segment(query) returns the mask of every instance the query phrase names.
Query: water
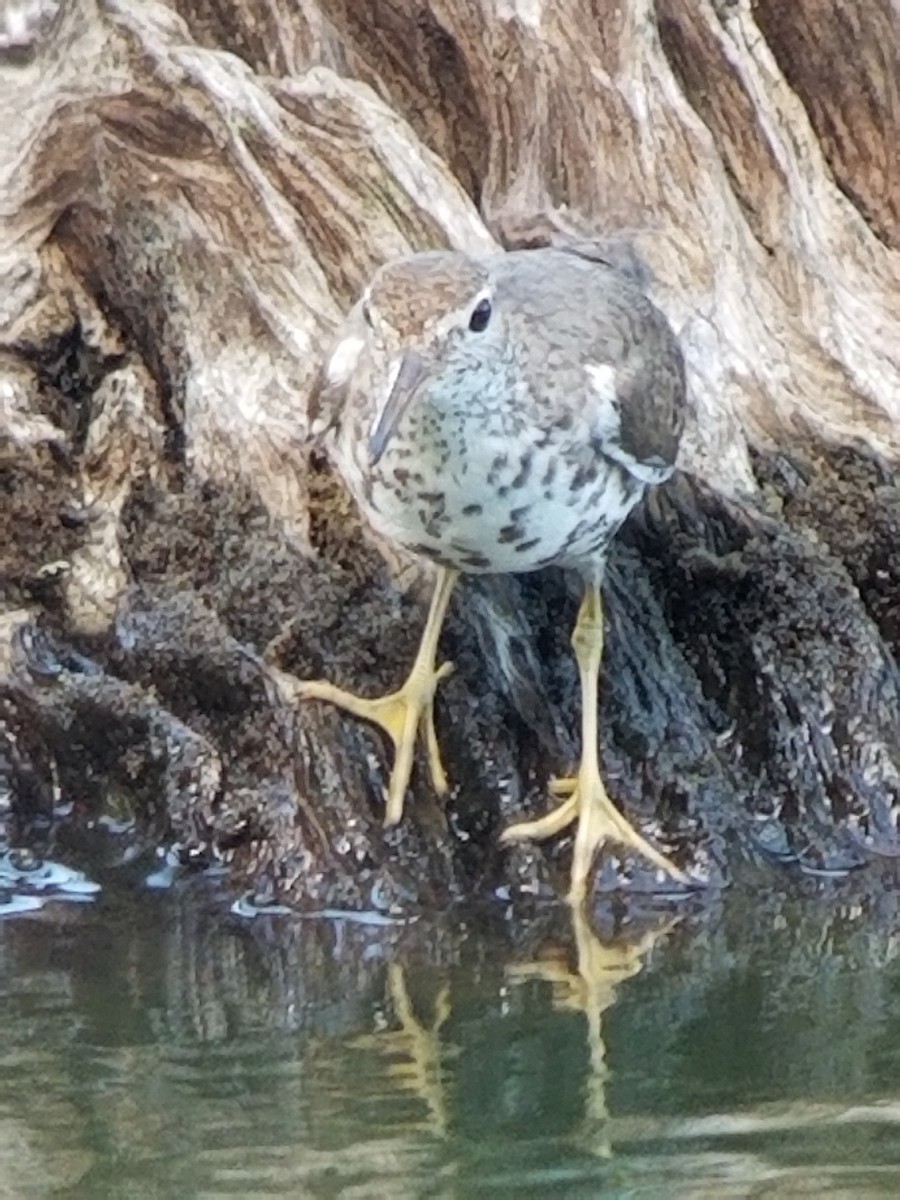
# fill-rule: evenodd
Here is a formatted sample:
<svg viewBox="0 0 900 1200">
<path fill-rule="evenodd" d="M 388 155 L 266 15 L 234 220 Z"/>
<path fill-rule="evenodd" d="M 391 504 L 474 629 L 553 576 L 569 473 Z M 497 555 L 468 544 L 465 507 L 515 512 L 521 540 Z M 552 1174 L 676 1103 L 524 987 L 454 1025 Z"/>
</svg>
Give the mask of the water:
<svg viewBox="0 0 900 1200">
<path fill-rule="evenodd" d="M 156 891 L 112 873 L 92 903 L 56 903 L 0 922 L 0 1198 L 142 1197 L 669 1197 L 895 1196 L 900 1194 L 900 979 L 896 901 L 889 891 L 874 905 L 824 883 L 785 898 L 776 872 L 734 888 L 721 907 L 677 921 L 648 918 L 595 938 L 584 928 L 571 930 L 564 911 L 509 915 L 503 908 L 395 927 L 272 916 L 247 920 L 228 913 L 229 901 L 200 879 Z"/>
</svg>

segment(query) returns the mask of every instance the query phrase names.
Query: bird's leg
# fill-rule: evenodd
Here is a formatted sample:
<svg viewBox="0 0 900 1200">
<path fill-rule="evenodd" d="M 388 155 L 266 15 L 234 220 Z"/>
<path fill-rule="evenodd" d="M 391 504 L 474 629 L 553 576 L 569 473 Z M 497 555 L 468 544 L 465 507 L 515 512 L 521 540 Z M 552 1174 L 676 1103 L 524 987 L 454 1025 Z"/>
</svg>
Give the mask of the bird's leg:
<svg viewBox="0 0 900 1200">
<path fill-rule="evenodd" d="M 572 640 L 580 675 L 582 698 L 582 755 L 578 774 L 574 779 L 556 781 L 552 790 L 568 797 L 558 808 L 537 820 L 515 824 L 504 831 L 501 841 L 505 843 L 547 839 L 577 820 L 577 826 L 568 899 L 574 906 L 584 901 L 594 860 L 601 846 L 610 840 L 636 851 L 665 873 L 683 883 L 689 882 L 685 874 L 639 834 L 613 804 L 608 796 L 600 774 L 598 756 L 598 683 L 603 647 L 603 612 L 599 586 L 591 584 L 587 589 L 580 608 Z"/>
<path fill-rule="evenodd" d="M 335 704 L 356 716 L 380 726 L 394 743 L 395 759 L 389 783 L 385 820 L 386 826 L 395 825 L 401 820 L 405 794 L 411 775 L 416 739 L 420 728 L 425 734 L 430 773 L 435 790 L 440 794 L 447 793 L 448 783 L 442 764 L 434 725 L 433 700 L 437 684 L 453 670 L 453 664 L 445 663 L 436 669 L 435 664 L 439 637 L 452 591 L 458 577 L 458 572 L 441 568 L 421 641 L 410 673 L 400 689 L 379 699 L 364 699 L 324 681 L 303 681 L 295 686 L 294 695 L 301 699 L 320 699 Z"/>
</svg>

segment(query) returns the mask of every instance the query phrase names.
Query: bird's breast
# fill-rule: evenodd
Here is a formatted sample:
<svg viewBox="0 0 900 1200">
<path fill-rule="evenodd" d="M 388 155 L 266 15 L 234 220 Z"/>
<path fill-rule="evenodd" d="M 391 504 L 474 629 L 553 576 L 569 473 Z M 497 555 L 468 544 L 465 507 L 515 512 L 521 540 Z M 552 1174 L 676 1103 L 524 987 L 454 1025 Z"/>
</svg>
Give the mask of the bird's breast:
<svg viewBox="0 0 900 1200">
<path fill-rule="evenodd" d="M 516 419 L 515 412 L 498 413 L 478 422 L 422 404 L 400 426 L 377 464 L 372 464 L 363 439 L 350 431 L 344 439 L 340 468 L 368 521 L 381 534 L 413 552 L 465 572 L 519 573 L 550 565 L 576 565 L 605 556 L 607 545 L 644 489 L 619 466 L 561 430 L 541 430 Z"/>
</svg>

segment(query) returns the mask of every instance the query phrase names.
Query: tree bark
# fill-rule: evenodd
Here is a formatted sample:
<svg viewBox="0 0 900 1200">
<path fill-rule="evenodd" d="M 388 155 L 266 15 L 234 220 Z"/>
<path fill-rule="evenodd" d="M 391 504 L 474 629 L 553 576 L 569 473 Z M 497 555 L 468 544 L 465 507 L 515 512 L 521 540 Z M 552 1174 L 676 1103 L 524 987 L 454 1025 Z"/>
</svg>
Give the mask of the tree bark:
<svg viewBox="0 0 900 1200">
<path fill-rule="evenodd" d="M 62 793 L 92 816 L 124 789 L 152 834 L 176 843 L 186 861 L 220 858 L 260 902 L 396 909 L 497 889 L 550 890 L 567 847 L 498 852 L 502 824 L 545 805 L 547 777 L 569 767 L 576 748 L 576 679 L 568 642 L 576 601 L 560 573 L 469 582 L 456 597 L 444 643 L 458 670 L 441 690 L 437 718 L 454 787 L 446 808 L 435 801 L 421 772 L 402 828 L 385 834 L 380 823 L 385 751 L 372 733 L 316 703 L 296 709 L 286 698 L 282 675 L 326 675 L 370 694 L 398 684 L 415 650 L 427 572 L 372 541 L 308 436 L 307 406 L 328 335 L 377 264 L 398 253 L 441 244 L 476 253 L 581 237 L 634 246 L 685 349 L 693 414 L 678 476 L 629 522 L 610 565 L 601 751 L 612 793 L 647 832 L 717 882 L 744 857 L 796 860 L 808 870 L 842 873 L 900 850 L 900 696 L 898 692 L 900 455 L 900 184 L 896 159 L 900 37 L 894 1 L 805 0 L 801 3 L 560 0 L 397 0 L 147 4 L 136 0 L 17 0 L 0 29 L 0 260 L 6 285 L 0 303 L 0 690 L 6 819 L 14 839 Z M 597 886 L 653 887 L 640 869 L 618 873 L 612 859 Z"/>
</svg>

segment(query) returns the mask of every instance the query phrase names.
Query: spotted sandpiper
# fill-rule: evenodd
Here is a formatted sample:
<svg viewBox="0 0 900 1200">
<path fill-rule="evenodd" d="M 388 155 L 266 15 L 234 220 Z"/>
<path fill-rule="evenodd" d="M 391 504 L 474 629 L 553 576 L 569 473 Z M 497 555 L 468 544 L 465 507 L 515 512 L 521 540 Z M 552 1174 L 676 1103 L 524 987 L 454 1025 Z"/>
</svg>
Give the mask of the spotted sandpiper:
<svg viewBox="0 0 900 1200">
<path fill-rule="evenodd" d="M 300 683 L 300 697 L 323 699 L 383 728 L 395 744 L 395 759 L 388 790 L 385 824 L 400 821 L 419 731 L 424 733 L 432 783 L 440 794 L 448 789 L 435 730 L 433 704 L 437 684 L 452 667 L 436 665 L 438 640 L 453 587 L 460 573 L 521 573 L 556 564 L 579 572 L 585 589 L 572 639 L 582 690 L 582 754 L 577 774 L 554 785 L 565 801 L 542 817 L 506 828 L 503 843 L 545 839 L 577 822 L 569 896 L 574 905 L 584 900 L 597 850 L 608 840 L 641 855 L 666 878 L 689 882 L 683 872 L 636 830 L 607 797 L 598 762 L 598 684 L 603 645 L 602 576 L 612 538 L 647 488 L 671 476 L 684 421 L 685 383 L 682 355 L 672 329 L 635 278 L 614 264 L 567 249 L 545 249 L 500 253 L 482 260 L 453 252 L 422 252 L 382 265 L 348 315 L 326 361 L 316 414 L 334 460 L 367 521 L 381 536 L 438 565 L 438 578 L 417 657 L 402 688 L 380 699 L 364 699 L 320 680 Z"/>
</svg>

